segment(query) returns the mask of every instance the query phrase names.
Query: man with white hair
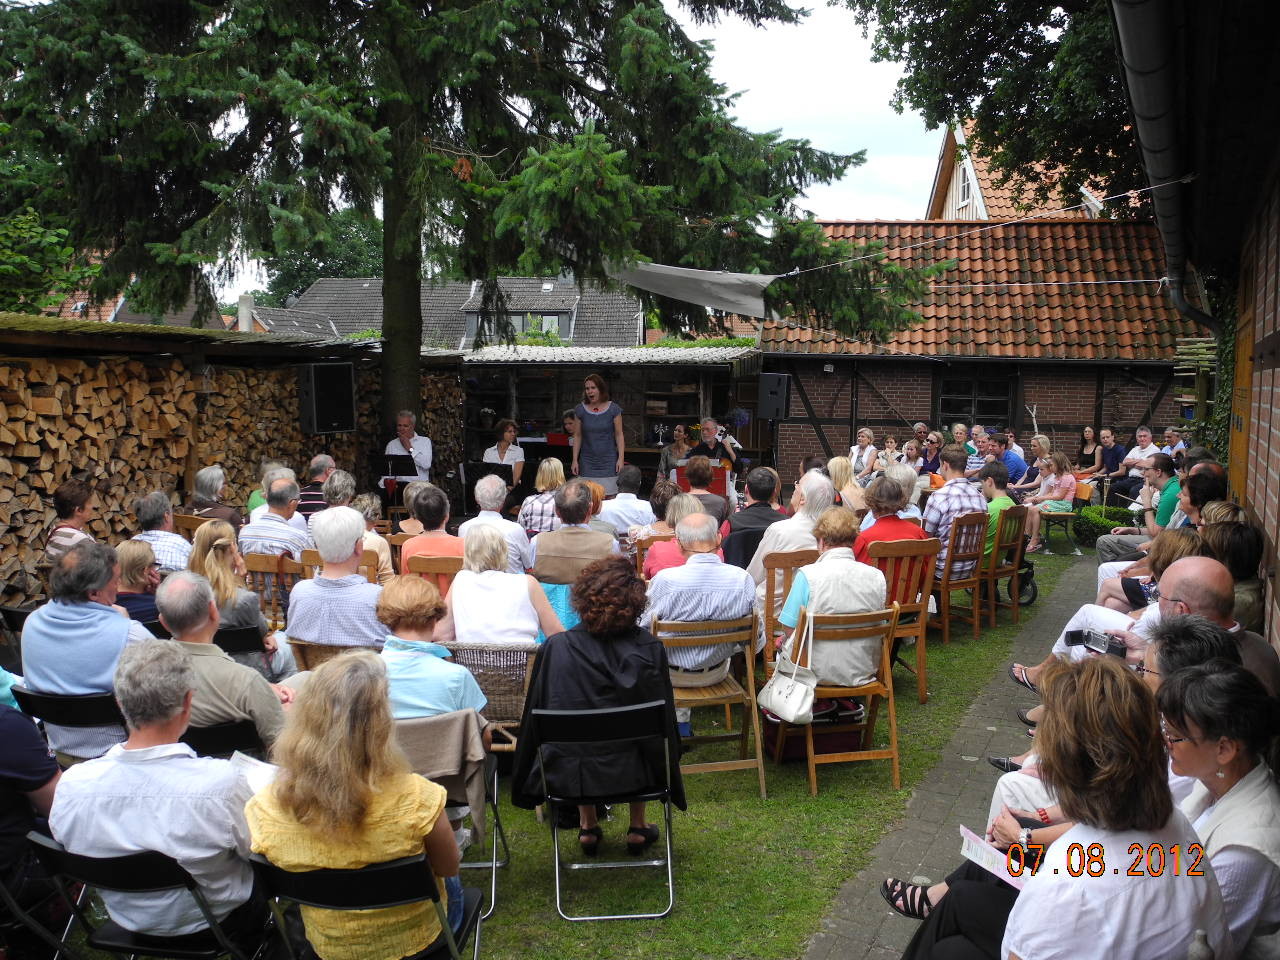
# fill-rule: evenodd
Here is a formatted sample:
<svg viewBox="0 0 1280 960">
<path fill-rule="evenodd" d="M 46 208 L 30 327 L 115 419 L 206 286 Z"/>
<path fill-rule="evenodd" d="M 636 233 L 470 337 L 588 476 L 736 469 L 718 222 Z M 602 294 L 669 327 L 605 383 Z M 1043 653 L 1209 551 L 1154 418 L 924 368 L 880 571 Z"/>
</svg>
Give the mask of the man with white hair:
<svg viewBox="0 0 1280 960">
<path fill-rule="evenodd" d="M 180 571 L 170 576 L 157 590 L 156 601 L 161 622 L 172 634 L 173 639 L 184 644 L 195 673 L 195 692 L 190 720 L 192 727 L 203 727 L 246 720 L 252 721 L 265 747 L 271 746 L 284 724 L 283 703 L 291 702 L 294 696 L 289 688 L 272 686 L 256 670 L 236 662 L 212 641 L 220 625 L 220 614 L 208 580 L 190 571 Z"/>
<path fill-rule="evenodd" d="M 327 454 L 317 454 L 311 460 L 308 467 L 308 483 L 300 488 L 300 499 L 297 512 L 306 518 L 328 507 L 324 497 L 324 484 L 336 470 L 336 464 L 333 458 Z"/>
<path fill-rule="evenodd" d="M 655 620 L 694 622 L 710 620 L 734 620 L 750 615 L 755 603 L 755 583 L 745 570 L 725 563 L 717 553 L 721 540 L 715 518 L 700 512 L 684 518 L 677 524 L 676 537 L 681 554 L 687 559 L 683 565 L 660 570 L 648 584 L 648 605 L 644 619 L 646 626 Z M 728 675 L 734 644 L 671 648 L 667 653 L 672 685 L 676 687 L 705 687 L 720 682 Z M 683 737 L 692 735 L 689 710 L 677 710 L 677 718 Z"/>
<path fill-rule="evenodd" d="M 793 516 L 768 526 L 746 570 L 757 586 L 756 595 L 759 608 L 764 610 L 766 584 L 763 559 L 770 553 L 817 549 L 817 542 L 813 534 L 814 527 L 823 511 L 833 505 L 835 492 L 830 479 L 815 469 L 804 474 L 796 484 L 791 501 Z M 774 600 L 774 614 L 780 612 L 784 598 L 778 595 Z"/>
<path fill-rule="evenodd" d="M 477 481 L 474 490 L 476 504 L 480 511 L 477 516 L 461 524 L 457 535 L 465 542 L 468 530 L 483 525 L 492 526 L 501 530 L 508 546 L 508 572 L 522 574 L 532 565 L 528 534 L 519 524 L 503 517 L 500 512 L 505 502 L 508 492 L 504 479 L 498 475 L 490 474 Z"/>
<path fill-rule="evenodd" d="M 417 473 L 411 476 L 402 476 L 395 478 L 401 481 L 411 481 L 416 480 L 429 481 L 432 462 L 432 444 L 430 438 L 416 434 L 416 415 L 408 409 L 399 411 L 396 418 L 396 437 L 389 441 L 385 449 L 385 456 L 408 456 L 412 457 Z"/>
<path fill-rule="evenodd" d="M 140 530 L 132 539 L 148 543 L 152 548 L 157 562 L 162 571 L 172 571 L 185 569 L 190 558 L 191 544 L 182 536 L 174 532 L 173 510 L 168 495 L 160 491 L 155 491 L 135 501 L 133 508 Z"/>
<path fill-rule="evenodd" d="M 175 641 L 152 638 L 125 647 L 114 673 L 114 691 L 128 729 L 128 739 L 100 757 L 65 770 L 57 785 L 48 822 L 53 836 L 73 854 L 106 858 L 154 850 L 174 858 L 191 874 L 224 932 L 250 954 L 260 942 L 267 911 L 264 899 L 254 896 L 253 874 L 249 864 L 250 834 L 243 810 L 253 791 L 230 761 L 197 757 L 192 747 L 178 741 L 188 727 L 197 680 L 186 650 Z M 206 922 L 193 897 L 183 888 L 135 893 L 99 891 L 110 918 L 129 931 L 176 937 L 207 930 Z"/>
<path fill-rule="evenodd" d="M 225 490 L 226 482 L 225 472 L 221 465 L 215 464 L 201 469 L 196 474 L 192 498 L 184 508 L 185 513 L 203 518 L 224 520 L 238 530 L 245 523 L 245 518 L 241 511 L 229 505 L 221 503 L 221 498 Z"/>
<path fill-rule="evenodd" d="M 332 507 L 314 515 L 311 524 L 314 541 L 323 562 L 317 577 L 299 581 L 290 592 L 287 620 L 287 633 L 290 638 L 323 645 L 381 647 L 389 630 L 377 620 L 376 608 L 382 587 L 370 582 L 358 572 L 364 553 L 365 519 L 360 513 L 349 507 Z"/>
<path fill-rule="evenodd" d="M 249 523 L 256 524 L 269 514 L 276 514 L 295 530 L 303 534 L 308 534 L 308 519 L 296 510 L 301 498 L 301 488 L 297 485 L 295 472 L 290 468 L 282 466 L 268 472 L 264 478 L 264 488 L 267 492 L 266 501 L 250 510 Z M 277 501 L 273 506 L 270 490 L 282 481 L 293 482 L 293 491 L 290 502 L 277 497 Z M 242 552 L 251 552 L 244 549 L 243 541 L 241 545 Z M 247 527 L 241 533 L 242 539 L 247 531 Z M 276 549 L 275 553 L 287 552 Z M 311 548 L 308 542 L 307 550 Z"/>
</svg>

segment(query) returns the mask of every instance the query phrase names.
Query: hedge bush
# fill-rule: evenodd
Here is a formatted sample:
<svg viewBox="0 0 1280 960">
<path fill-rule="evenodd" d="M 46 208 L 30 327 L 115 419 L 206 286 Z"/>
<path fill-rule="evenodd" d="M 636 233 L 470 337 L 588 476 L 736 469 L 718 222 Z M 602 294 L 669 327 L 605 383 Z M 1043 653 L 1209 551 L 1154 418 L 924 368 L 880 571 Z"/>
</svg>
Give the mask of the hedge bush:
<svg viewBox="0 0 1280 960">
<path fill-rule="evenodd" d="M 1099 537 L 1107 533 L 1115 526 L 1134 526 L 1134 514 L 1127 508 L 1091 505 L 1080 510 L 1073 527 L 1075 540 L 1082 545 L 1094 545 Z"/>
</svg>

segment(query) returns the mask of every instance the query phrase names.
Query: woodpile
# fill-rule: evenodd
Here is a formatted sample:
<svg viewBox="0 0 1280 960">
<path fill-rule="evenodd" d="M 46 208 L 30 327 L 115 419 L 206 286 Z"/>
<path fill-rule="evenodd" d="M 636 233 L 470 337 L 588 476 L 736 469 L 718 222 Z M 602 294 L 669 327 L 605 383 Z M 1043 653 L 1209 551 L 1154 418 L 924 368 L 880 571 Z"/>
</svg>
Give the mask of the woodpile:
<svg viewBox="0 0 1280 960">
<path fill-rule="evenodd" d="M 87 530 L 95 539 L 114 544 L 136 532 L 130 505 L 135 498 L 152 490 L 166 490 L 175 504 L 186 503 L 193 471 L 215 462 L 224 466 L 228 479 L 227 501 L 241 506 L 258 483 L 258 465 L 265 455 L 283 459 L 305 479 L 305 467 L 313 454 L 326 451 L 356 476 L 359 489 L 372 489 L 378 475 L 370 468 L 389 438 L 378 421 L 379 382 L 376 367 L 357 370 L 357 432 L 322 436 L 304 435 L 299 427 L 296 366 L 269 367 L 214 367 L 210 376 L 194 371 L 177 358 L 0 358 L 0 604 L 22 605 L 44 598 L 41 573 L 46 537 L 56 521 L 50 502 L 53 490 L 72 475 L 89 481 L 98 489 L 99 511 Z M 456 502 L 461 488 L 444 477 L 463 458 L 462 385 L 455 370 L 423 371 L 423 417 L 418 431 L 432 438 L 439 479 Z"/>
</svg>

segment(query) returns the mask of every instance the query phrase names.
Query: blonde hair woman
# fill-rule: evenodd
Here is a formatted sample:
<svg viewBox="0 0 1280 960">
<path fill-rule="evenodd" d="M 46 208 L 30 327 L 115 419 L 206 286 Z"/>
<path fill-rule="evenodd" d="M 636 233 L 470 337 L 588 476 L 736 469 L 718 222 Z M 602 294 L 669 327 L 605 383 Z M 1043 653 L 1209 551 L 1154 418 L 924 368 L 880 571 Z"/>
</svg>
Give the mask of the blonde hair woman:
<svg viewBox="0 0 1280 960">
<path fill-rule="evenodd" d="M 535 479 L 535 487 L 536 493 L 525 498 L 518 515 L 517 521 L 521 527 L 531 534 L 556 530 L 561 525 L 554 506 L 555 492 L 566 482 L 562 462 L 554 457 L 546 457 L 540 462 Z"/>
<path fill-rule="evenodd" d="M 205 577 L 211 585 L 220 616 L 220 625 L 225 628 L 257 627 L 262 635 L 265 653 L 248 652 L 232 654 L 233 659 L 256 670 L 271 682 L 276 683 L 297 673 L 296 663 L 290 648 L 279 643 L 262 612 L 258 596 L 244 587 L 245 564 L 238 547 L 236 530 L 226 520 L 209 520 L 196 530 L 188 566 L 191 571 Z"/>
<path fill-rule="evenodd" d="M 874 476 L 876 468 L 877 449 L 874 445 L 874 433 L 868 426 L 858 429 L 856 444 L 850 448 L 849 456 L 854 474 L 854 481 L 864 487 L 869 483 Z"/>
<path fill-rule="evenodd" d="M 445 600 L 446 613 L 434 631 L 438 643 L 482 644 L 519 643 L 534 641 L 541 631 L 545 638 L 560 632 L 564 629 L 539 582 L 532 575 L 508 572 L 507 540 L 499 528 L 487 525 L 477 525 L 468 529 L 464 542 L 463 568 L 455 577 Z"/>
<path fill-rule="evenodd" d="M 116 551 L 120 570 L 117 603 L 127 611 L 131 619 L 143 622 L 152 622 L 159 619 L 155 599 L 155 592 L 160 582 L 160 571 L 151 545 L 145 541 L 127 540 L 117 546 Z"/>
<path fill-rule="evenodd" d="M 854 482 L 853 465 L 848 457 L 833 457 L 826 463 L 826 470 L 838 497 L 837 504 L 857 510 L 865 508 L 865 494 L 863 488 Z"/>
<path fill-rule="evenodd" d="M 444 896 L 448 898 L 451 926 L 461 917 L 461 889 L 456 880 L 460 857 L 454 833 L 445 814 L 446 789 L 412 772 L 394 736 L 386 667 L 378 654 L 353 650 L 315 669 L 289 715 L 272 755 L 280 771 L 273 782 L 249 801 L 245 810 L 252 838 L 252 849 L 283 869 L 294 871 L 354 868 L 425 852 Z M 425 950 L 442 933 L 437 915 L 428 901 L 375 910 L 337 911 L 301 906 L 306 937 L 321 960 L 361 960 L 372 957 L 402 958 Z"/>
</svg>

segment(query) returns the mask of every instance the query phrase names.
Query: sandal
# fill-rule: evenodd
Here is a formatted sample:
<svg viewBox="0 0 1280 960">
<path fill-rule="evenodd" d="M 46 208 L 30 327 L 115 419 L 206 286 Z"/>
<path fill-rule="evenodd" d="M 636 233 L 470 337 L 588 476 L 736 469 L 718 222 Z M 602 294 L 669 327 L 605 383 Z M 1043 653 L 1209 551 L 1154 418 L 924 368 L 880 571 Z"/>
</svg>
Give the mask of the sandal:
<svg viewBox="0 0 1280 960">
<path fill-rule="evenodd" d="M 626 845 L 628 852 L 633 855 L 640 855 L 651 845 L 659 839 L 659 831 L 656 825 L 649 824 L 639 828 L 633 827 L 628 829 Z M 631 837 L 642 837 L 641 842 L 634 842 Z"/>
<path fill-rule="evenodd" d="M 603 838 L 603 832 L 601 826 L 589 827 L 579 827 L 579 843 L 584 855 L 596 857 Z"/>
<path fill-rule="evenodd" d="M 901 915 L 910 919 L 923 920 L 929 916 L 933 905 L 929 899 L 926 887 L 893 878 L 889 878 L 882 882 L 880 889 L 881 895 L 893 910 Z"/>
<path fill-rule="evenodd" d="M 1027 677 L 1027 667 L 1015 664 L 1010 666 L 1008 673 L 1010 679 L 1034 693 L 1038 694 L 1038 690 L 1035 684 Z"/>
<path fill-rule="evenodd" d="M 1030 719 L 1029 716 L 1030 710 L 1021 708 L 1016 711 L 1017 718 L 1027 726 L 1034 729 L 1037 725 L 1037 721 Z"/>
</svg>

